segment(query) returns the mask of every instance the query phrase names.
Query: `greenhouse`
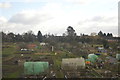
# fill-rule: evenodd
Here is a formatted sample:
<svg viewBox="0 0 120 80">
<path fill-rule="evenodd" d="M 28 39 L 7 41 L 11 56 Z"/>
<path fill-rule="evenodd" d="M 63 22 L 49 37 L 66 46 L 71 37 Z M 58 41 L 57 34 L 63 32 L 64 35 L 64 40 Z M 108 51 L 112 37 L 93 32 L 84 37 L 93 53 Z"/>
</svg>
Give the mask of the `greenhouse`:
<svg viewBox="0 0 120 80">
<path fill-rule="evenodd" d="M 90 54 L 89 53 L 88 58 L 90 61 L 91 62 L 95 62 L 98 58 L 98 56 L 94 54 Z"/>
<path fill-rule="evenodd" d="M 24 65 L 24 73 L 27 75 L 38 75 L 42 73 L 47 71 L 49 68 L 49 63 L 47 62 L 25 62 Z"/>
<path fill-rule="evenodd" d="M 83 69 L 85 68 L 85 62 L 84 58 L 64 58 L 66 59 L 62 59 L 62 68 L 65 70 L 70 70 Z"/>
</svg>

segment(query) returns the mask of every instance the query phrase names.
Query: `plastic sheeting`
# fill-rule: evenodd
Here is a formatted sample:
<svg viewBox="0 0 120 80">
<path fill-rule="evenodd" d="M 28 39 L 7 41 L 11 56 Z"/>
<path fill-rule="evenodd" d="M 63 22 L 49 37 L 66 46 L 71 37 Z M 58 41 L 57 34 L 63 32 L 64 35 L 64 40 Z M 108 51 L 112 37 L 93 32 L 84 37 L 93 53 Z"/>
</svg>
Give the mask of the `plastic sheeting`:
<svg viewBox="0 0 120 80">
<path fill-rule="evenodd" d="M 90 64 L 90 62 L 91 64 L 90 59 L 86 59 L 85 62 L 86 64 Z"/>
<path fill-rule="evenodd" d="M 94 54 L 90 54 L 89 53 L 88 58 L 91 62 L 95 62 L 97 60 L 98 56 Z"/>
<path fill-rule="evenodd" d="M 24 65 L 24 73 L 27 75 L 38 75 L 46 71 L 47 69 L 48 71 L 49 66 L 48 62 L 25 62 Z"/>
<path fill-rule="evenodd" d="M 95 53 L 95 55 L 99 55 L 98 56 L 102 54 L 98 53 Z"/>
<path fill-rule="evenodd" d="M 65 58 L 63 59 L 62 60 L 62 64 L 61 65 L 64 70 L 73 70 L 76 69 L 74 70 L 79 69 L 84 69 L 85 67 L 85 62 L 84 58 Z"/>
</svg>

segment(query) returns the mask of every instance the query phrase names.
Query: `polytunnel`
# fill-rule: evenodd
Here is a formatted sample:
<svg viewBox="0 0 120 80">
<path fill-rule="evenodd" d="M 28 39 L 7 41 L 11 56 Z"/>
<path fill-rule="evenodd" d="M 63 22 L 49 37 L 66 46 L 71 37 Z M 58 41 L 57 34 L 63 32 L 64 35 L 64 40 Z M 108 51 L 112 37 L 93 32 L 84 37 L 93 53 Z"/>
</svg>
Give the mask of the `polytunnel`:
<svg viewBox="0 0 120 80">
<path fill-rule="evenodd" d="M 48 71 L 49 66 L 48 62 L 25 62 L 24 65 L 24 73 L 27 75 L 38 75 L 46 71 L 47 69 Z"/>
<path fill-rule="evenodd" d="M 98 56 L 94 54 L 90 54 L 89 53 L 88 58 L 91 62 L 95 62 L 98 58 Z"/>
</svg>

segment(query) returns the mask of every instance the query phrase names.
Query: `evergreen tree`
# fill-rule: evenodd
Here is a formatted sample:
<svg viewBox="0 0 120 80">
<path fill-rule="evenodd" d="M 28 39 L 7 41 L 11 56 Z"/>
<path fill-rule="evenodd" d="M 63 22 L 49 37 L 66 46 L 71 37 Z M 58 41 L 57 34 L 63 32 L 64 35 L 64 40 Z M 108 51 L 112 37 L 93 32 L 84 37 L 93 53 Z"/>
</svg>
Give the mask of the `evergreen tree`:
<svg viewBox="0 0 120 80">
<path fill-rule="evenodd" d="M 103 37 L 106 37 L 106 33 L 102 34 L 105 36 Z"/>
<path fill-rule="evenodd" d="M 100 37 L 103 37 L 104 35 L 101 30 L 98 34 Z"/>
<path fill-rule="evenodd" d="M 41 31 L 38 31 L 37 38 L 39 42 L 42 42 L 42 35 Z"/>
</svg>

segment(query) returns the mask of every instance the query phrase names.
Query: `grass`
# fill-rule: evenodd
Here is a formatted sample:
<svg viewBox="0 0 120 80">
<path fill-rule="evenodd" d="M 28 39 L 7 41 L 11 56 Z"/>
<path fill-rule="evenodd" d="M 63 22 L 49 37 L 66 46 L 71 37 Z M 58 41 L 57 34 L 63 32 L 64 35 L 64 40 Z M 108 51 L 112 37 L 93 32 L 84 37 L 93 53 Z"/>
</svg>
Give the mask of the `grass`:
<svg viewBox="0 0 120 80">
<path fill-rule="evenodd" d="M 64 78 L 64 74 L 60 71 L 57 71 L 56 74 L 57 76 L 55 77 L 60 78 Z"/>
<path fill-rule="evenodd" d="M 61 59 L 59 58 L 56 57 L 58 56 L 53 56 L 54 66 L 55 71 L 56 73 L 56 77 L 59 78 L 64 78 L 64 74 L 60 71 L 61 65 Z"/>
<path fill-rule="evenodd" d="M 17 51 L 14 53 L 18 54 L 22 54 L 20 53 L 26 54 L 24 53 L 28 54 L 31 54 L 36 52 L 34 51 Z"/>
<path fill-rule="evenodd" d="M 16 78 L 20 77 L 20 76 L 23 71 L 22 67 L 17 65 L 2 65 L 3 69 L 4 70 L 6 71 L 3 71 L 4 76 L 2 77 L 9 78 Z"/>
<path fill-rule="evenodd" d="M 6 77 L 11 78 L 18 78 L 20 74 L 20 72 L 18 71 L 11 73 Z"/>
<path fill-rule="evenodd" d="M 5 48 L 2 49 L 2 55 L 3 57 L 8 57 L 8 56 L 13 55 L 16 50 L 16 45 L 15 44 L 9 44 L 9 45 L 1 45 L 4 46 Z M 8 48 L 7 46 L 9 46 Z M 6 48 L 7 47 L 7 48 Z"/>
<path fill-rule="evenodd" d="M 14 51 L 15 53 L 15 48 L 7 48 L 3 49 L 2 53 L 3 57 L 6 57 L 10 55 L 13 55 Z"/>
</svg>

